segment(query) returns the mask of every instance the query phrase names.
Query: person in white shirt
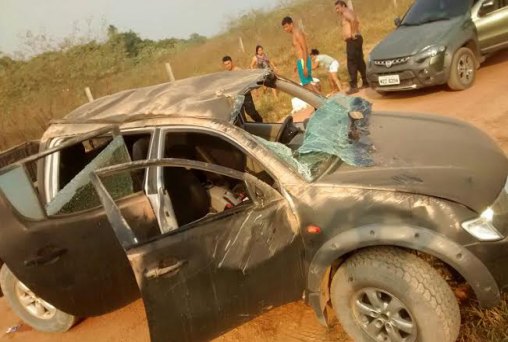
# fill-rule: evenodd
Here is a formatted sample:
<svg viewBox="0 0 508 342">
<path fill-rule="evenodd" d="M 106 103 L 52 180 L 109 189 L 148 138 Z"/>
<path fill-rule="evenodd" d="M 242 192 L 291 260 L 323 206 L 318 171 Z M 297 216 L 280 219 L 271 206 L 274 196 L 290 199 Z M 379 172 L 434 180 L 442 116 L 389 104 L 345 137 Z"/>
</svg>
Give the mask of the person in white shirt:
<svg viewBox="0 0 508 342">
<path fill-rule="evenodd" d="M 332 92 L 332 93 L 341 91 L 343 90 L 340 79 L 337 74 L 339 69 L 340 64 L 337 60 L 330 56 L 325 54 L 320 54 L 319 50 L 313 48 L 310 53 L 312 61 L 312 68 L 313 70 L 317 69 L 321 67 L 325 68 L 328 72 L 328 78 Z"/>
</svg>

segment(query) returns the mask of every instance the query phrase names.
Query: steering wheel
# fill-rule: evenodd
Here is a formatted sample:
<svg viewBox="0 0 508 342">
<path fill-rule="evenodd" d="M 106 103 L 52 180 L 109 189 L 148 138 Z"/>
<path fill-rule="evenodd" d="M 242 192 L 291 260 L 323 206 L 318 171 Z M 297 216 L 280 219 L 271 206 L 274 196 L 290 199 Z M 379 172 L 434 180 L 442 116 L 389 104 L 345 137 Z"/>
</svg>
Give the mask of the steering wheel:
<svg viewBox="0 0 508 342">
<path fill-rule="evenodd" d="M 282 142 L 281 140 L 284 136 L 285 131 L 289 129 L 289 127 L 291 127 L 293 123 L 293 117 L 290 115 L 286 117 L 282 123 L 278 133 L 275 139 L 275 142 Z"/>
</svg>

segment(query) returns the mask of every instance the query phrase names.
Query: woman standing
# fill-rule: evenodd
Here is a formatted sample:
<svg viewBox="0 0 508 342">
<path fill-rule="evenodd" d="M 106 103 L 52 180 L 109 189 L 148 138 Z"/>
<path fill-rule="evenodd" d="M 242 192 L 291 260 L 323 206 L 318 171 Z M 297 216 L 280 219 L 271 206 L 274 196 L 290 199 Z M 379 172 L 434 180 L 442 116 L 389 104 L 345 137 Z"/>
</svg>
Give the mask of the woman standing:
<svg viewBox="0 0 508 342">
<path fill-rule="evenodd" d="M 256 47 L 256 51 L 255 56 L 253 56 L 250 66 L 251 69 L 269 69 L 273 71 L 274 72 L 276 72 L 276 67 L 269 57 L 265 54 L 264 49 L 261 45 L 257 45 Z M 272 88 L 272 92 L 275 97 L 277 98 L 277 94 L 276 89 Z"/>
</svg>

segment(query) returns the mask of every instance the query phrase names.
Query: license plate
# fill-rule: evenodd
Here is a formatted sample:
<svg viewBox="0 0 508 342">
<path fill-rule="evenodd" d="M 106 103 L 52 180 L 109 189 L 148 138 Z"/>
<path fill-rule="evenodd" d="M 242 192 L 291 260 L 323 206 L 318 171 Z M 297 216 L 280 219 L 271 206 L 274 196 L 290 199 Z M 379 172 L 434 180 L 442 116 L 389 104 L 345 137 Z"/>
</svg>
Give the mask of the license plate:
<svg viewBox="0 0 508 342">
<path fill-rule="evenodd" d="M 400 79 L 399 75 L 387 75 L 385 76 L 379 76 L 378 81 L 381 86 L 392 85 L 396 85 L 400 84 Z"/>
</svg>

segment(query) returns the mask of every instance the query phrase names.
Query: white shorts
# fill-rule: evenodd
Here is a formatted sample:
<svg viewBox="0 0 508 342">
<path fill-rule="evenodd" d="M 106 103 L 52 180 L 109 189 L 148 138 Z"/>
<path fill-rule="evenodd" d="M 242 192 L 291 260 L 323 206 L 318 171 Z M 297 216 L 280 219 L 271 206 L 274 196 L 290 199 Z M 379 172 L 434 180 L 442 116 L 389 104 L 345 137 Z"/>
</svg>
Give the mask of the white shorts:
<svg viewBox="0 0 508 342">
<path fill-rule="evenodd" d="M 339 69 L 340 64 L 338 64 L 340 63 L 336 60 L 331 63 L 328 71 L 331 73 L 337 73 Z"/>
</svg>

